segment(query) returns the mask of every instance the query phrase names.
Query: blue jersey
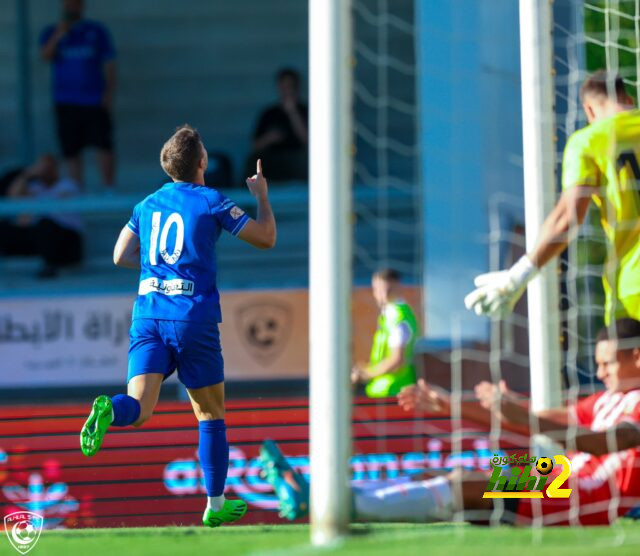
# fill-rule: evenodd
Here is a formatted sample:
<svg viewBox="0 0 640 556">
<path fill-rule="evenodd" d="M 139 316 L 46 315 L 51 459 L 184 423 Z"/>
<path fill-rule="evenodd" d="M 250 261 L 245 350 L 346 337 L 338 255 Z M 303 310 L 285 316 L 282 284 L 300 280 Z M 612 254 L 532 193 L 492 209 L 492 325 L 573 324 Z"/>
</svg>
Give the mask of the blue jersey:
<svg viewBox="0 0 640 556">
<path fill-rule="evenodd" d="M 234 235 L 240 232 L 250 218 L 237 205 L 214 189 L 190 183 L 168 183 L 136 205 L 128 225 L 132 232 L 139 236 L 141 268 L 138 296 L 134 306 L 133 319 L 146 318 L 198 322 L 222 322 L 219 295 L 216 284 L 217 269 L 215 245 L 223 229 Z"/>
<path fill-rule="evenodd" d="M 60 104 L 72 104 L 92 106 L 101 104 L 106 87 L 103 64 L 115 58 L 115 51 L 110 33 L 104 25 L 90 20 L 82 20 L 72 25 L 68 32 L 60 39 L 52 66 L 53 87 L 54 101 Z M 50 25 L 44 29 L 40 36 L 39 42 L 42 47 L 55 32 L 55 25 Z"/>
</svg>

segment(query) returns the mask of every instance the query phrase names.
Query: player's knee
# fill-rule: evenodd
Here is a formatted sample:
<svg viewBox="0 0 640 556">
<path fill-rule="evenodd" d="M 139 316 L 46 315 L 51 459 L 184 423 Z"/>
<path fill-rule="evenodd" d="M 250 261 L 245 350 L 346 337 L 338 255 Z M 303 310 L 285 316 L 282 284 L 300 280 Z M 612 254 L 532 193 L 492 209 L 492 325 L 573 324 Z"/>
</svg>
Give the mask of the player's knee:
<svg viewBox="0 0 640 556">
<path fill-rule="evenodd" d="M 192 393 L 190 393 L 192 397 L 192 404 L 195 416 L 198 421 L 217 420 L 225 418 L 225 411 L 224 396 L 212 394 L 207 396 L 198 396 Z"/>
<path fill-rule="evenodd" d="M 207 410 L 201 410 L 196 412 L 196 417 L 198 421 L 206 421 L 224 419 L 225 417 L 224 407 L 220 407 L 218 408 L 211 408 Z"/>
<path fill-rule="evenodd" d="M 146 410 L 141 408 L 141 410 L 140 414 L 138 418 L 133 424 L 134 427 L 139 427 L 151 418 L 153 410 Z"/>
</svg>

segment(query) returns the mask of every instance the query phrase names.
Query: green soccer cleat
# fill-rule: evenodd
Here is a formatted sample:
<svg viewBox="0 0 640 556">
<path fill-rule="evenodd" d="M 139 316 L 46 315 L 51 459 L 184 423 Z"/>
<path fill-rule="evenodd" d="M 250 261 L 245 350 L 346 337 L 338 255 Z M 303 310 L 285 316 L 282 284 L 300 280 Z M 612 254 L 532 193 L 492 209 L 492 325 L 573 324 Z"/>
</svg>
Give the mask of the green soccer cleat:
<svg viewBox="0 0 640 556">
<path fill-rule="evenodd" d="M 235 522 L 244 516 L 247 510 L 247 504 L 242 500 L 235 499 L 231 500 L 225 499 L 222 509 L 216 512 L 209 508 L 206 509 L 203 516 L 203 525 L 210 527 L 218 527 L 223 524 Z"/>
<path fill-rule="evenodd" d="M 102 395 L 95 399 L 92 405 L 92 409 L 90 414 L 83 426 L 80 435 L 80 444 L 82 452 L 85 456 L 90 457 L 96 454 L 100 448 L 105 434 L 112 421 L 112 404 L 111 400 L 108 396 Z"/>
<path fill-rule="evenodd" d="M 309 510 L 309 484 L 302 475 L 291 467 L 275 442 L 267 439 L 262 445 L 259 456 L 259 461 L 262 467 L 262 476 L 274 489 L 279 501 L 279 515 L 289 520 L 294 520 L 306 516 Z"/>
</svg>

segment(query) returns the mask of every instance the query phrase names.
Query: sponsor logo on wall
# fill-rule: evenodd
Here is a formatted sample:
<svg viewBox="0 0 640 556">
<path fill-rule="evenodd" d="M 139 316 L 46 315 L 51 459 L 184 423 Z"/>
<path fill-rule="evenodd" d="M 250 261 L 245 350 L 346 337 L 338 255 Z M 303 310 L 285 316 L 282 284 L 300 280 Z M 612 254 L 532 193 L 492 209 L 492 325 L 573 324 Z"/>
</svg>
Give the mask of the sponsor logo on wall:
<svg viewBox="0 0 640 556">
<path fill-rule="evenodd" d="M 125 295 L 73 295 L 48 298 L 0 298 L 0 362 L 10 362 L 10 372 L 0 372 L 0 388 L 110 384 L 121 385 L 125 383 L 132 307 L 135 296 L 134 291 Z M 236 380 L 304 378 L 308 376 L 308 310 L 309 302 L 307 289 L 283 289 L 266 291 L 222 291 L 221 302 L 223 321 L 220 325 L 226 379 Z M 366 358 L 369 352 L 378 314 L 370 289 L 363 287 L 354 289 L 352 305 L 354 361 Z M 190 295 L 192 283 L 180 280 L 148 285 L 152 290 L 146 295 Z M 419 307 L 417 288 L 407 288 L 404 296 L 415 307 Z"/>
<path fill-rule="evenodd" d="M 265 365 L 273 363 L 285 348 L 291 337 L 292 313 L 292 307 L 284 302 L 273 300 L 265 299 L 238 307 L 235 320 L 240 338 L 254 360 Z"/>
</svg>

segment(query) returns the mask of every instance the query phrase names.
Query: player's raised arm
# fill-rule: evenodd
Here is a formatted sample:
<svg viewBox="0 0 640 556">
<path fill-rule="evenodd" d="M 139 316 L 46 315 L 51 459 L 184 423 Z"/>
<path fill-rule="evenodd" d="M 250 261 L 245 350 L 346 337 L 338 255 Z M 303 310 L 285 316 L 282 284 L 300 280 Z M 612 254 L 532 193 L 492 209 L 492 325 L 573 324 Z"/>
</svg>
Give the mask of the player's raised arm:
<svg viewBox="0 0 640 556">
<path fill-rule="evenodd" d="M 536 422 L 535 430 L 550 437 L 555 441 L 582 452 L 599 455 L 630 449 L 640 445 L 640 429 L 636 423 L 628 421 L 619 423 L 601 431 L 594 431 L 582 426 L 578 426 L 574 423 L 570 424 L 569 412 L 567 408 L 559 408 L 536 413 L 531 415 L 527 407 L 518 402 L 513 393 L 507 389 L 502 380 L 498 386 L 485 382 L 476 385 L 475 392 L 477 398 L 483 407 L 497 414 L 504 425 L 511 425 L 524 428 L 528 434 L 534 434 L 531 425 Z"/>
<path fill-rule="evenodd" d="M 261 159 L 257 160 L 257 171 L 255 175 L 246 179 L 246 183 L 251 193 L 257 199 L 257 218 L 249 220 L 238 234 L 238 237 L 256 247 L 263 249 L 268 249 L 274 247 L 276 242 L 276 222 L 270 204 L 268 197 L 268 189 L 267 182 L 262 173 Z"/>
<path fill-rule="evenodd" d="M 637 249 L 637 234 L 628 232 L 629 226 L 622 222 L 631 218 L 637 219 L 638 213 L 634 208 L 631 213 L 620 209 L 625 189 L 635 189 L 639 174 L 636 149 L 638 144 L 637 115 L 634 109 L 634 101 L 626 91 L 624 82 L 620 76 L 598 71 L 585 80 L 579 93 L 589 125 L 571 135 L 565 148 L 562 167 L 562 185 L 564 192 L 556 205 L 543 224 L 537 246 L 508 270 L 480 275 L 475 280 L 476 289 L 465 298 L 465 305 L 479 315 L 504 316 L 510 312 L 530 281 L 540 268 L 563 251 L 585 217 L 591 196 L 600 197 L 601 216 L 613 233 L 607 235 L 612 252 L 617 253 L 618 245 L 627 244 L 629 249 Z M 607 305 L 611 305 L 610 290 L 605 283 Z M 616 266 L 621 267 L 623 257 L 617 257 Z M 608 188 L 599 188 L 606 183 Z"/>
<path fill-rule="evenodd" d="M 475 311 L 477 315 L 498 316 L 503 317 L 510 313 L 525 290 L 528 283 L 545 264 L 564 251 L 575 233 L 584 220 L 592 197 L 598 188 L 589 186 L 574 186 L 564 191 L 553 210 L 547 217 L 542 227 L 538 243 L 532 252 L 523 256 L 508 270 L 487 273 L 477 276 L 474 281 L 476 289 L 466 296 L 464 301 L 467 308 Z"/>
<path fill-rule="evenodd" d="M 139 238 L 128 226 L 124 226 L 120 233 L 114 248 L 113 259 L 115 265 L 126 268 L 140 269 L 140 243 Z"/>
<path fill-rule="evenodd" d="M 565 250 L 569 242 L 574 238 L 578 228 L 583 222 L 593 195 L 600 189 L 592 186 L 581 185 L 572 187 L 564 191 L 556 205 L 543 224 L 538 242 L 535 248 L 528 256 L 537 268 L 541 268 L 551 260 Z"/>
</svg>

